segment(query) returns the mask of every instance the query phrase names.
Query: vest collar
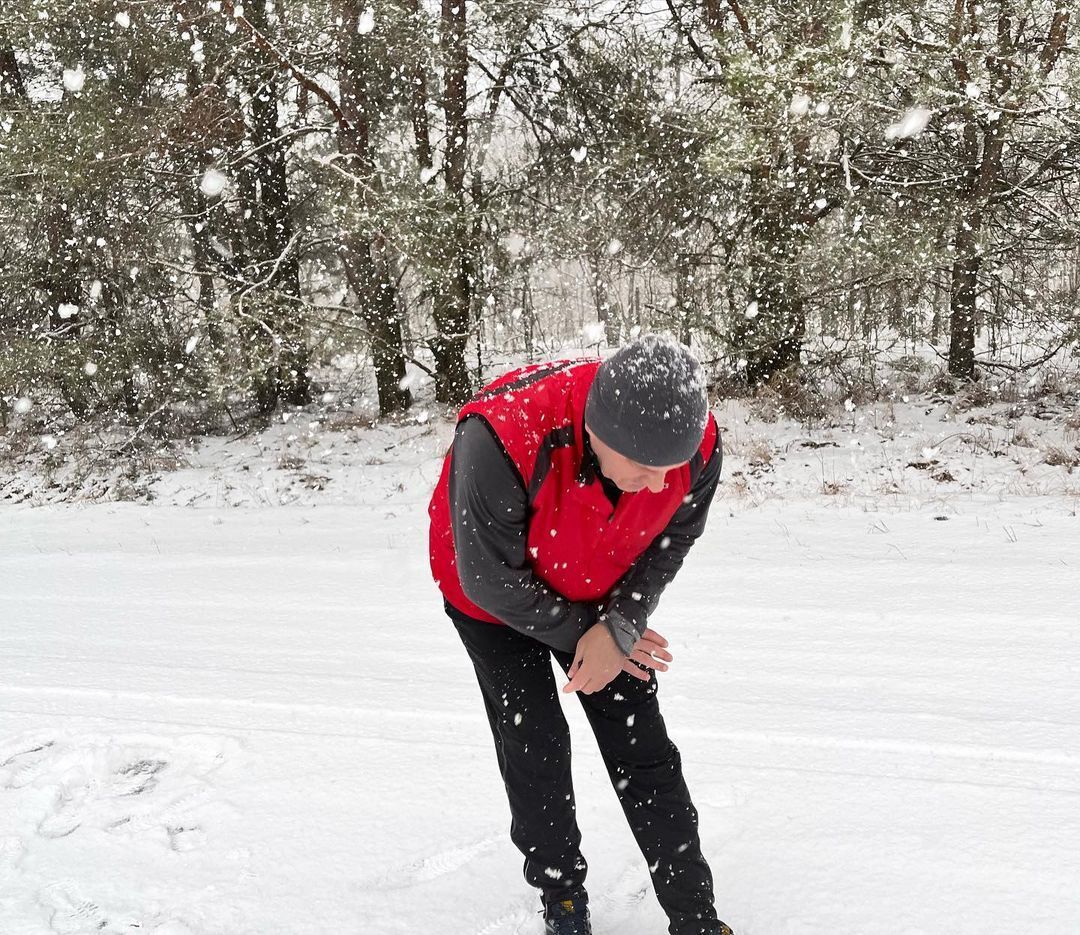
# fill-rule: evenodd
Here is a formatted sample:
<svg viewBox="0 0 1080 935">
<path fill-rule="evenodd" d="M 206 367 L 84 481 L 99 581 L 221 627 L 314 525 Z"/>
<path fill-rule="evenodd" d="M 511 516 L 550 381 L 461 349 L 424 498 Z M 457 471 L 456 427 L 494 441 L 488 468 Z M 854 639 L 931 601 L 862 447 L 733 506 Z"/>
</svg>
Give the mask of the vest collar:
<svg viewBox="0 0 1080 935">
<path fill-rule="evenodd" d="M 588 485 L 598 481 L 613 511 L 624 496 L 628 496 L 615 483 L 602 473 L 597 456 L 591 445 L 589 436 L 582 421 L 580 428 L 582 443 L 582 455 L 577 473 L 577 480 L 579 484 Z"/>
</svg>

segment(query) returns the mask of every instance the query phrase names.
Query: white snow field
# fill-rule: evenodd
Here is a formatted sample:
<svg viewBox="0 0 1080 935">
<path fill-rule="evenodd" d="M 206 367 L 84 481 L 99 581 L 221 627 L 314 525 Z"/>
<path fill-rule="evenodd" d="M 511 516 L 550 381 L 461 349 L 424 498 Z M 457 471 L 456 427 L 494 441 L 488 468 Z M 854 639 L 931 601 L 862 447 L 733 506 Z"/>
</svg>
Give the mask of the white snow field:
<svg viewBox="0 0 1080 935">
<path fill-rule="evenodd" d="M 0 507 L 0 935 L 156 932 L 160 935 L 537 935 L 543 927 L 508 836 L 509 817 L 477 686 L 427 572 L 425 504 L 442 442 L 435 431 L 404 467 L 377 468 L 330 469 L 327 491 L 287 505 L 234 506 L 219 475 L 186 501 L 174 492 L 193 481 L 180 471 L 166 503 Z M 742 935 L 1076 935 L 1080 930 L 1080 525 L 1074 493 L 1031 496 L 973 490 L 862 499 L 801 492 L 756 500 L 725 484 L 707 531 L 653 618 L 677 657 L 659 688 L 670 732 L 681 748 L 723 917 Z M 597 935 L 664 935 L 666 926 L 575 699 L 565 699 L 575 742 L 576 783 Z M 899 464 L 896 477 L 925 478 Z"/>
</svg>

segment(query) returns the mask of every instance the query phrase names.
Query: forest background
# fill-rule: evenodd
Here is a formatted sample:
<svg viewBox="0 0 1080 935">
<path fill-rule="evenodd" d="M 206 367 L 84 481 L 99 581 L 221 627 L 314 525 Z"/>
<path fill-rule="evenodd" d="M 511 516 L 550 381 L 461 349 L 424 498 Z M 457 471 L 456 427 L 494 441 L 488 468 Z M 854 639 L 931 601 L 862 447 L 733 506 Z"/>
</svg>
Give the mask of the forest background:
<svg viewBox="0 0 1080 935">
<path fill-rule="evenodd" d="M 112 429 L 121 447 L 160 446 L 169 438 L 236 431 L 278 412 L 352 393 L 377 419 L 408 411 L 425 385 L 445 409 L 465 398 L 503 362 L 616 345 L 642 330 L 668 330 L 700 352 L 718 397 L 765 397 L 795 419 L 814 419 L 834 400 L 874 401 L 910 388 L 989 395 L 1075 373 L 1080 321 L 1080 78 L 1075 17 L 1063 0 L 840 2 L 440 0 L 293 0 L 242 5 L 231 0 L 21 0 L 0 10 L 0 432 L 10 456 L 92 427 Z"/>
</svg>

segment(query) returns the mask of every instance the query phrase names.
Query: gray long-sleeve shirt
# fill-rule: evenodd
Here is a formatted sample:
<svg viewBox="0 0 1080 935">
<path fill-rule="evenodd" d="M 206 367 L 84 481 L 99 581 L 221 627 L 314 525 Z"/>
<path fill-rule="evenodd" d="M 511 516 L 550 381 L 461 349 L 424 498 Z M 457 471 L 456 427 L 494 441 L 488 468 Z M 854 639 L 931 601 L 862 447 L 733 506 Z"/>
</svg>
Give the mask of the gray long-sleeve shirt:
<svg viewBox="0 0 1080 935">
<path fill-rule="evenodd" d="M 719 479 L 722 457 L 719 434 L 712 454 L 702 466 L 683 505 L 601 604 L 567 600 L 534 574 L 527 557 L 528 499 L 523 480 L 484 418 L 471 417 L 457 426 L 451 459 L 449 490 L 453 534 L 460 582 L 468 599 L 507 625 L 561 651 L 573 652 L 578 640 L 598 619 L 606 624 L 624 653 L 629 654 L 642 633 L 665 587 L 674 578 L 694 541 L 701 535 Z M 594 459 L 595 482 L 603 481 Z"/>
</svg>

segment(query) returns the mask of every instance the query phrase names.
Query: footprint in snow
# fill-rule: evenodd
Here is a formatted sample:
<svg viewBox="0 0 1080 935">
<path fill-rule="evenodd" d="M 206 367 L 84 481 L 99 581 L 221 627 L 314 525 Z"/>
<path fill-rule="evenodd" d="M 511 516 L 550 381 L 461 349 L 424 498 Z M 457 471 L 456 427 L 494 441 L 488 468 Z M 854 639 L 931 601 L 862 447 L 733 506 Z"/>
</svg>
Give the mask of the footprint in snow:
<svg viewBox="0 0 1080 935">
<path fill-rule="evenodd" d="M 537 899 L 530 899 L 527 904 L 523 901 L 519 904 L 512 907 L 479 930 L 475 935 L 524 935 L 528 933 L 532 935 L 542 924 Z"/>
<path fill-rule="evenodd" d="M 593 901 L 593 914 L 598 922 L 602 922 L 605 928 L 623 922 L 637 911 L 647 896 L 651 884 L 645 868 L 641 862 L 634 862 L 626 865 L 611 888 Z"/>
<path fill-rule="evenodd" d="M 55 839 L 70 835 L 86 821 L 110 809 L 110 801 L 131 798 L 151 791 L 159 784 L 158 776 L 169 764 L 163 759 L 133 758 L 116 768 L 112 763 L 102 763 L 99 756 L 78 760 L 60 777 L 52 810 L 38 823 L 38 831 L 42 836 Z M 127 810 L 127 803 L 120 803 L 120 809 Z"/>
<path fill-rule="evenodd" d="M 47 911 L 50 930 L 61 935 L 81 935 L 86 932 L 101 932 L 106 930 L 110 923 L 109 918 L 100 906 L 90 899 L 84 898 L 73 884 L 66 882 L 59 882 L 48 885 L 38 895 L 39 901 Z"/>
<path fill-rule="evenodd" d="M 19 740 L 0 746 L 0 787 L 11 789 L 20 789 L 32 784 L 38 776 L 47 770 L 51 751 L 56 741 L 51 738 Z"/>
<path fill-rule="evenodd" d="M 61 739 L 26 738 L 0 748 L 0 791 L 31 786 L 52 792 L 52 803 L 36 821 L 36 832 L 47 840 L 67 837 L 85 825 L 121 835 L 151 835 L 176 852 L 195 850 L 205 841 L 205 833 L 191 812 L 212 796 L 213 788 L 208 780 L 237 745 L 228 739 L 199 736 L 166 741 L 111 737 L 67 742 Z"/>
<path fill-rule="evenodd" d="M 50 931 L 62 935 L 131 935 L 136 932 L 148 932 L 157 935 L 193 935 L 192 929 L 177 919 L 146 918 L 139 914 L 119 909 L 106 907 L 86 896 L 73 881 L 58 881 L 43 888 L 36 896 L 46 914 Z"/>
<path fill-rule="evenodd" d="M 383 889 L 401 889 L 434 880 L 459 869 L 484 853 L 492 849 L 501 841 L 501 837 L 492 837 L 455 847 L 426 856 L 382 874 L 375 885 Z"/>
<path fill-rule="evenodd" d="M 152 760 L 142 759 L 130 763 L 122 767 L 114 774 L 111 794 L 117 797 L 134 796 L 153 789 L 158 783 L 157 775 L 169 765 L 165 760 Z"/>
<path fill-rule="evenodd" d="M 169 825 L 166 829 L 169 839 L 169 845 L 172 850 L 180 853 L 195 850 L 204 845 L 206 841 L 206 834 L 199 826 L 175 826 Z"/>
<path fill-rule="evenodd" d="M 163 827 L 170 834 L 170 847 L 175 850 L 190 850 L 205 838 L 197 825 L 193 824 L 188 816 L 193 809 L 211 797 L 212 789 L 204 783 L 192 784 L 172 794 L 163 802 L 161 796 L 136 808 L 130 809 L 103 826 L 109 833 L 129 835 L 140 834 Z M 182 835 L 194 835 L 186 839 L 182 845 L 177 844 Z"/>
<path fill-rule="evenodd" d="M 22 840 L 14 836 L 0 837 L 0 893 L 10 890 L 10 883 L 20 872 L 20 865 L 26 849 Z"/>
</svg>

